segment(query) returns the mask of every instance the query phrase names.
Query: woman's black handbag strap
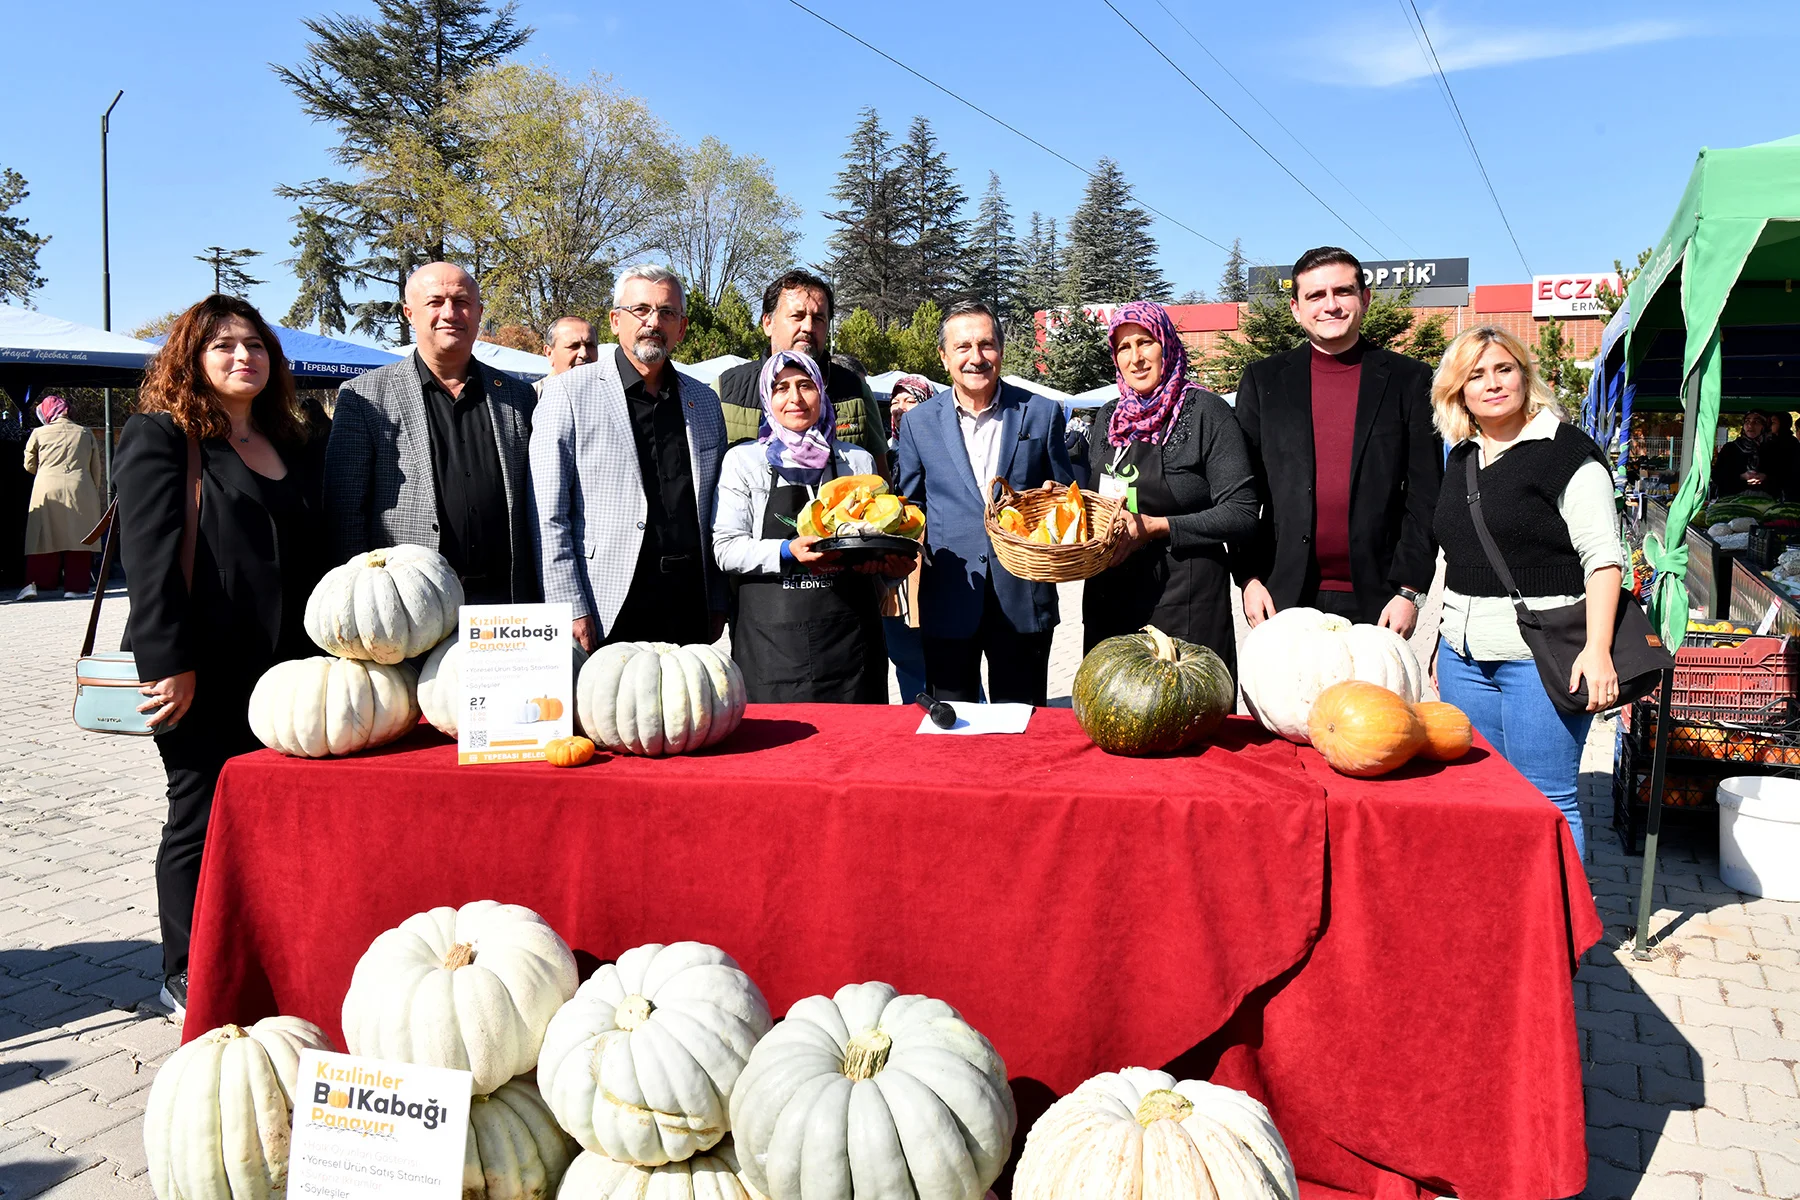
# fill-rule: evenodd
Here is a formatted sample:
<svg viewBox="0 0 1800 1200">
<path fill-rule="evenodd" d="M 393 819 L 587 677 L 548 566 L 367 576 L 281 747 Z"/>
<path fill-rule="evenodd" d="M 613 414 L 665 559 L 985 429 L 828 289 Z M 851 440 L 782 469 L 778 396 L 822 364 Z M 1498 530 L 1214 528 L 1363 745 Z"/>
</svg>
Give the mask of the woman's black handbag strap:
<svg viewBox="0 0 1800 1200">
<path fill-rule="evenodd" d="M 1539 623 L 1538 618 L 1525 604 L 1520 590 L 1486 524 L 1480 502 L 1479 467 L 1480 445 L 1473 445 L 1466 459 L 1467 503 L 1476 534 L 1491 564 L 1508 594 L 1520 623 L 1536 627 Z"/>
</svg>

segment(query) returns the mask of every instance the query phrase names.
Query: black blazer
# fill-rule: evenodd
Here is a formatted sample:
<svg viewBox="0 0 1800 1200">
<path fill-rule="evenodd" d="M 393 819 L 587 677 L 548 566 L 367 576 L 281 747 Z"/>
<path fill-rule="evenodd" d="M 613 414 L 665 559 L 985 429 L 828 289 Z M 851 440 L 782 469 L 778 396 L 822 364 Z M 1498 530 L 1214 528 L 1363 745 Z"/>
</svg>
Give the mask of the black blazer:
<svg viewBox="0 0 1800 1200">
<path fill-rule="evenodd" d="M 318 439 L 305 451 L 283 455 L 291 473 L 296 471 L 309 508 L 319 511 L 317 549 L 303 552 L 282 545 L 252 473 L 224 439 L 201 442 L 201 500 L 191 596 L 181 574 L 180 554 L 188 442 L 170 415 L 134 414 L 123 428 L 114 467 L 119 506 L 118 533 L 131 604 L 123 648 L 133 651 L 142 680 L 156 680 L 188 670 L 226 674 L 251 683 L 278 658 L 285 627 L 291 649 L 302 613 L 284 612 L 284 575 L 297 570 L 307 589 L 323 575 L 322 454 Z"/>
<path fill-rule="evenodd" d="M 1363 620 L 1373 622 L 1401 585 L 1425 592 L 1434 579 L 1436 546 L 1431 532 L 1443 470 L 1443 446 L 1432 424 L 1431 369 L 1422 362 L 1365 343 L 1353 443 L 1349 532 L 1352 581 Z M 1318 568 L 1312 540 L 1315 532 L 1315 460 L 1309 344 L 1253 363 L 1241 377 L 1235 411 L 1248 445 L 1261 511 L 1257 536 L 1240 548 L 1233 544 L 1233 569 L 1239 583 L 1261 578 L 1279 609 L 1297 606 L 1316 587 Z"/>
</svg>

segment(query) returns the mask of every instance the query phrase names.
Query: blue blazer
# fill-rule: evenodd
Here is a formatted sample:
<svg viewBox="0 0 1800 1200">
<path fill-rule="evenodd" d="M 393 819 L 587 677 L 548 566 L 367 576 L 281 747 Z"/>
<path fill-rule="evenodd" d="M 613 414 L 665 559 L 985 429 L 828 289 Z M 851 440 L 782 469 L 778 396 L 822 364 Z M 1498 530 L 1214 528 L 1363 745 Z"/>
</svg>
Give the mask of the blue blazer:
<svg viewBox="0 0 1800 1200">
<path fill-rule="evenodd" d="M 926 539 L 931 553 L 920 583 L 920 630 L 926 637 L 967 638 L 975 636 L 984 610 L 987 583 L 990 579 L 1001 608 L 1018 633 L 1042 633 L 1053 629 L 1059 618 L 1055 585 L 1019 580 L 996 560 L 982 518 L 988 498 L 974 480 L 957 418 L 953 392 L 946 390 L 915 407 L 900 423 L 898 443 L 899 489 L 927 513 Z M 1055 401 L 1003 382 L 995 401 L 1000 408 L 999 472 L 1020 492 L 1051 479 L 1065 485 L 1074 478 L 1064 438 L 1065 415 Z"/>
</svg>

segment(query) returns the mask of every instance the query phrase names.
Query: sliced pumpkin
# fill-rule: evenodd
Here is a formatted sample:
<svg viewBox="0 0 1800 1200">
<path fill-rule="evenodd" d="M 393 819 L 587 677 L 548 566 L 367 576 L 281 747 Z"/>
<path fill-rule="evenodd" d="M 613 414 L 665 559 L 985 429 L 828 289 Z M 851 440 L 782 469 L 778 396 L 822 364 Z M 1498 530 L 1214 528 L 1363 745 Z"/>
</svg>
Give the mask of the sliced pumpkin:
<svg viewBox="0 0 1800 1200">
<path fill-rule="evenodd" d="M 832 529 L 829 512 L 821 500 L 816 499 L 802 508 L 796 520 L 796 532 L 802 536 L 825 537 L 830 536 Z"/>
<path fill-rule="evenodd" d="M 1002 509 L 998 517 L 997 522 L 1001 529 L 1006 532 L 1022 538 L 1029 537 L 1031 532 L 1023 515 L 1015 507 L 1007 506 Z"/>
<path fill-rule="evenodd" d="M 828 510 L 837 508 L 854 492 L 860 489 L 866 489 L 870 496 L 888 493 L 887 482 L 879 475 L 868 474 L 835 478 L 820 486 L 818 497 Z"/>
<path fill-rule="evenodd" d="M 907 537 L 916 540 L 922 538 L 925 528 L 925 514 L 918 506 L 904 503 L 902 515 L 892 532 L 899 536 Z M 1022 517 L 1019 523 L 1023 529 Z"/>
</svg>

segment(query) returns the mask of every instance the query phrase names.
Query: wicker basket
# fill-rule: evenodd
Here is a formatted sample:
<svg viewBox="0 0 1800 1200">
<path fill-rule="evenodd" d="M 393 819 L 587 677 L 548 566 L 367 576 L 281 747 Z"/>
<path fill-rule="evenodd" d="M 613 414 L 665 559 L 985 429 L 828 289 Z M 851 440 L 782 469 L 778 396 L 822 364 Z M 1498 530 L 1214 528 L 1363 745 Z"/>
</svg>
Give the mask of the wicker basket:
<svg viewBox="0 0 1800 1200">
<path fill-rule="evenodd" d="M 1016 577 L 1037 582 L 1060 583 L 1089 579 L 1107 568 L 1122 525 L 1118 518 L 1124 501 L 1117 497 L 1105 498 L 1084 491 L 1092 537 L 1088 541 L 1064 545 L 1043 545 L 1004 531 L 997 522 L 1001 509 L 1011 506 L 1019 511 L 1029 526 L 1035 528 L 1045 514 L 1067 495 L 1067 486 L 1049 482 L 1020 494 L 1001 476 L 990 482 L 990 495 L 998 485 L 999 496 L 987 506 L 983 520 L 995 553 L 1003 566 Z"/>
</svg>

